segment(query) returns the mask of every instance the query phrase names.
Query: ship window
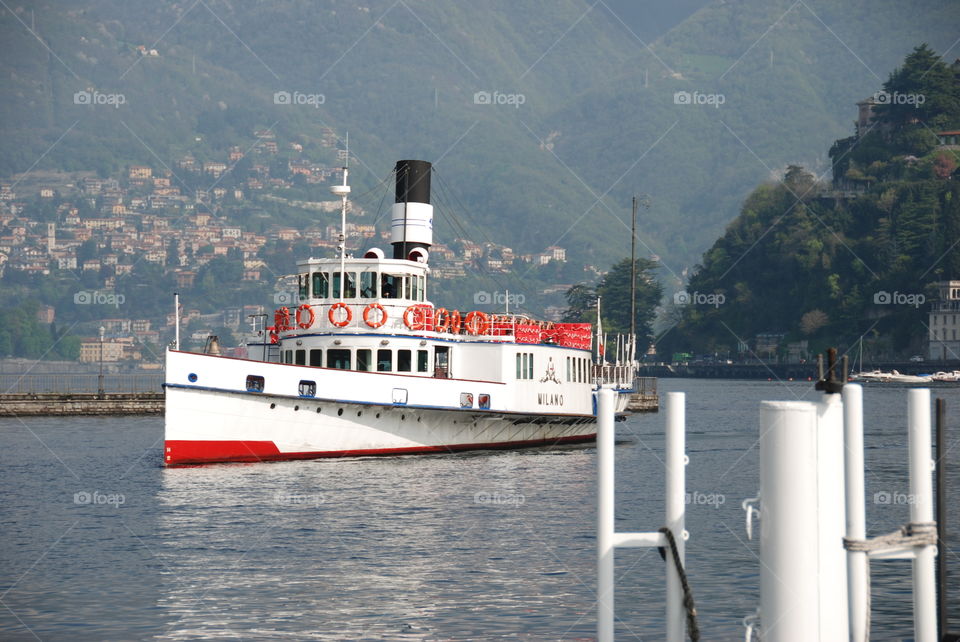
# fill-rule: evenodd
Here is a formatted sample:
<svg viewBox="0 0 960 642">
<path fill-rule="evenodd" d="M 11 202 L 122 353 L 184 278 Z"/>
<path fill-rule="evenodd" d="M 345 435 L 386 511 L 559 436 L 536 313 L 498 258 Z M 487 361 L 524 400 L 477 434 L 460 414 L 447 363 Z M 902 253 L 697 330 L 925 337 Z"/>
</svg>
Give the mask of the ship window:
<svg viewBox="0 0 960 642">
<path fill-rule="evenodd" d="M 308 274 L 298 274 L 299 297 L 299 301 L 304 301 L 308 298 L 308 294 L 309 276 Z"/>
<path fill-rule="evenodd" d="M 323 353 L 322 349 L 311 349 L 310 352 L 310 361 L 309 365 L 316 367 L 322 367 L 323 363 Z"/>
<path fill-rule="evenodd" d="M 343 298 L 356 298 L 356 272 L 346 272 L 346 277 L 343 292 Z M 340 288 L 341 272 L 333 272 L 333 298 L 340 298 Z"/>
<path fill-rule="evenodd" d="M 306 351 L 301 349 L 295 351 L 295 361 L 296 365 L 306 365 Z"/>
<path fill-rule="evenodd" d="M 313 297 L 322 298 L 327 298 L 329 295 L 329 274 L 326 272 L 314 272 L 312 276 L 312 293 Z"/>
<path fill-rule="evenodd" d="M 479 408 L 484 409 L 490 409 L 490 395 L 482 393 L 478 395 L 478 402 Z"/>
<path fill-rule="evenodd" d="M 565 380 L 568 382 L 572 381 L 571 380 L 571 357 L 566 357 L 566 376 Z"/>
<path fill-rule="evenodd" d="M 419 284 L 419 295 L 417 299 L 419 301 L 425 301 L 425 277 L 421 275 L 417 277 Z"/>
<path fill-rule="evenodd" d="M 416 301 L 421 300 L 422 290 L 421 285 L 421 281 L 419 276 L 415 275 L 411 277 L 411 289 L 410 298 Z"/>
<path fill-rule="evenodd" d="M 403 275 L 404 291 L 404 297 L 400 298 L 413 298 L 411 292 L 412 292 L 410 280 L 410 275 Z"/>
<path fill-rule="evenodd" d="M 534 367 L 533 362 L 533 355 L 531 352 L 528 356 L 527 367 L 527 374 L 526 378 L 533 380 L 533 371 Z"/>
<path fill-rule="evenodd" d="M 377 351 L 377 371 L 386 372 L 392 371 L 392 351 L 388 349 L 381 349 Z"/>
<path fill-rule="evenodd" d="M 397 372 L 410 372 L 412 369 L 412 354 L 411 350 L 397 350 Z"/>
<path fill-rule="evenodd" d="M 264 389 L 265 381 L 263 376 L 251 375 L 246 376 L 246 390 L 249 392 L 262 392 Z"/>
<path fill-rule="evenodd" d="M 516 379 L 521 379 L 523 371 L 522 364 L 522 357 L 521 353 L 516 353 Z"/>
<path fill-rule="evenodd" d="M 372 369 L 371 364 L 372 362 L 370 349 L 358 349 L 356 357 L 357 367 L 357 371 L 371 371 Z"/>
<path fill-rule="evenodd" d="M 417 350 L 417 372 L 428 372 L 429 356 L 429 352 L 426 350 Z"/>
<path fill-rule="evenodd" d="M 293 361 L 293 351 L 291 350 L 287 350 L 285 351 L 284 352 L 284 360 L 283 362 L 287 364 L 291 364 Z"/>
<path fill-rule="evenodd" d="M 473 408 L 473 393 L 464 392 L 460 394 L 460 408 Z"/>
<path fill-rule="evenodd" d="M 302 397 L 316 397 L 316 382 L 312 381 L 304 380 L 299 381 L 299 395 Z"/>
<path fill-rule="evenodd" d="M 381 274 L 381 296 L 384 298 L 402 298 L 401 285 L 401 279 L 396 276 L 388 274 Z"/>
<path fill-rule="evenodd" d="M 327 352 L 327 368 L 344 369 L 350 369 L 351 358 L 350 349 L 329 349 Z"/>
<path fill-rule="evenodd" d="M 377 298 L 377 272 L 360 272 L 360 294 L 361 298 Z"/>
</svg>

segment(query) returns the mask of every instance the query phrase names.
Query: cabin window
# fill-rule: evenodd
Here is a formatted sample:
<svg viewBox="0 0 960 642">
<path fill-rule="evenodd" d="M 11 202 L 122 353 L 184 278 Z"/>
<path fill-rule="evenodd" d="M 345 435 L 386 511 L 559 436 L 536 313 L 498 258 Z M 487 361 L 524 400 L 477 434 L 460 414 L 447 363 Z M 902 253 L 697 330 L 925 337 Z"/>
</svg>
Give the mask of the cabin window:
<svg viewBox="0 0 960 642">
<path fill-rule="evenodd" d="M 327 368 L 342 369 L 348 370 L 351 366 L 351 353 L 349 349 L 329 349 L 327 352 Z"/>
<path fill-rule="evenodd" d="M 473 393 L 464 392 L 460 394 L 460 408 L 473 408 Z"/>
<path fill-rule="evenodd" d="M 421 300 L 422 292 L 421 277 L 415 275 L 411 277 L 411 284 L 410 299 L 417 301 Z"/>
<path fill-rule="evenodd" d="M 308 297 L 309 274 L 299 274 L 298 277 L 298 284 L 299 288 L 298 292 L 300 301 L 305 301 Z"/>
<path fill-rule="evenodd" d="M 490 395 L 482 393 L 478 395 L 478 404 L 479 408 L 484 409 L 490 409 Z"/>
<path fill-rule="evenodd" d="M 515 375 L 516 379 L 521 379 L 523 374 L 522 361 L 522 357 L 521 353 L 516 353 L 516 370 Z"/>
<path fill-rule="evenodd" d="M 533 379 L 533 353 L 516 353 L 517 365 L 516 371 L 517 379 Z"/>
<path fill-rule="evenodd" d="M 381 296 L 384 298 L 403 298 L 402 285 L 402 278 L 399 276 L 387 274 L 381 274 Z"/>
<path fill-rule="evenodd" d="M 426 350 L 417 350 L 417 372 L 428 372 L 429 360 L 429 352 Z"/>
<path fill-rule="evenodd" d="M 316 397 L 316 382 L 312 381 L 304 380 L 299 381 L 299 396 L 304 397 Z"/>
<path fill-rule="evenodd" d="M 400 298 L 412 298 L 411 278 L 410 275 L 403 275 L 404 291 L 404 297 Z"/>
<path fill-rule="evenodd" d="M 295 351 L 295 361 L 296 365 L 306 365 L 306 351 L 301 349 Z"/>
<path fill-rule="evenodd" d="M 322 367 L 323 363 L 323 353 L 322 349 L 311 349 L 310 352 L 310 361 L 309 365 L 316 367 Z"/>
<path fill-rule="evenodd" d="M 248 375 L 246 378 L 246 390 L 249 392 L 263 392 L 265 383 L 264 376 Z"/>
<path fill-rule="evenodd" d="M 397 350 L 397 372 L 412 372 L 412 350 Z"/>
<path fill-rule="evenodd" d="M 371 371 L 372 369 L 371 365 L 372 363 L 371 355 L 372 353 L 370 349 L 358 349 L 356 354 L 357 370 L 360 371 Z"/>
<path fill-rule="evenodd" d="M 377 351 L 377 371 L 384 372 L 388 372 L 392 371 L 392 351 L 388 349 L 381 349 Z"/>
<path fill-rule="evenodd" d="M 325 298 L 329 297 L 329 274 L 326 272 L 314 272 L 312 276 L 312 291 L 313 297 L 320 298 Z"/>
<path fill-rule="evenodd" d="M 291 350 L 287 350 L 285 351 L 284 352 L 284 357 L 283 362 L 286 364 L 292 364 L 293 360 L 293 351 Z"/>
<path fill-rule="evenodd" d="M 356 272 L 346 272 L 346 278 L 343 286 L 343 298 L 356 298 Z M 333 298 L 340 298 L 341 276 L 341 272 L 333 272 Z"/>
<path fill-rule="evenodd" d="M 360 272 L 360 294 L 361 298 L 377 298 L 377 272 Z"/>
<path fill-rule="evenodd" d="M 571 357 L 566 357 L 566 371 L 565 369 L 566 375 L 565 380 L 568 382 L 572 381 L 571 380 Z"/>
<path fill-rule="evenodd" d="M 439 378 L 450 378 L 450 351 L 448 346 L 439 346 L 434 349 L 434 377 Z"/>
</svg>

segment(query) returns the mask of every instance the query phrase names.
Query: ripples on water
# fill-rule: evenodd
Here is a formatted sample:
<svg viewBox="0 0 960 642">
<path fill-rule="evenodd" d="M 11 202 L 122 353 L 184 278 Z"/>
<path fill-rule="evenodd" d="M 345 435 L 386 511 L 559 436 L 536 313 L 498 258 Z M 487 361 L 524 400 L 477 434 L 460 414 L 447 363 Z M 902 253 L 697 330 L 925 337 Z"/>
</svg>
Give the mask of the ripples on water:
<svg viewBox="0 0 960 642">
<path fill-rule="evenodd" d="M 396 458 L 337 460 L 161 469 L 162 420 L 154 417 L 0 420 L 0 480 L 3 486 L 0 576 L 0 636 L 4 639 L 231 638 L 418 639 L 574 639 L 592 637 L 595 630 L 595 460 L 593 447 Z M 758 400 L 814 398 L 806 384 L 664 380 L 660 388 L 688 390 L 688 489 L 698 500 L 688 510 L 688 567 L 705 639 L 742 639 L 741 618 L 757 606 L 759 579 L 756 542 L 746 541 L 740 500 L 757 493 Z M 618 426 L 617 530 L 656 530 L 663 521 L 663 414 L 637 416 Z M 874 492 L 906 493 L 905 389 L 867 388 L 867 516 L 870 535 L 887 532 L 908 519 L 908 505 L 874 505 Z M 617 553 L 618 639 L 662 639 L 664 564 L 655 551 L 627 548 Z M 874 640 L 892 640 L 912 636 L 908 561 L 873 563 Z M 960 461 L 951 456 L 951 486 L 960 493 Z M 960 390 L 939 390 L 955 410 L 960 410 Z M 953 537 L 959 532 L 956 512 L 951 518 Z"/>
</svg>

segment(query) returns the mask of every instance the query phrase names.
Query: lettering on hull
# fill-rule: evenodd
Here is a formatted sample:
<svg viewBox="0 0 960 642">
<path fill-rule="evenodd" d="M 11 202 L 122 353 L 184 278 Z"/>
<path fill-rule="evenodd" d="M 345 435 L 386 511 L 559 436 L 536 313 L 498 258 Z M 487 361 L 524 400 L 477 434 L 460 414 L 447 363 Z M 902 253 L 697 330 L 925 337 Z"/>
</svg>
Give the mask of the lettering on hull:
<svg viewBox="0 0 960 642">
<path fill-rule="evenodd" d="M 552 393 L 537 393 L 538 404 L 542 406 L 564 406 L 564 399 L 562 394 Z"/>
</svg>

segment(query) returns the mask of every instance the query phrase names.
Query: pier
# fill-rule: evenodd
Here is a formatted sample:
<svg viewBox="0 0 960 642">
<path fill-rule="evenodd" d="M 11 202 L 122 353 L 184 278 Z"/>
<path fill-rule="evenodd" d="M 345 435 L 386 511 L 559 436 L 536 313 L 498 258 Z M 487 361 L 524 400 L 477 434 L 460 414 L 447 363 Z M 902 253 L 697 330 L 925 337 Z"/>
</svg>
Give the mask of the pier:
<svg viewBox="0 0 960 642">
<path fill-rule="evenodd" d="M 74 373 L 50 373 L 36 374 L 0 374 L 0 417 L 100 415 L 161 415 L 164 408 L 164 395 L 162 389 L 163 375 L 159 372 L 137 372 L 100 375 L 86 372 Z"/>
</svg>

